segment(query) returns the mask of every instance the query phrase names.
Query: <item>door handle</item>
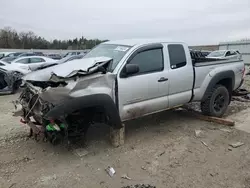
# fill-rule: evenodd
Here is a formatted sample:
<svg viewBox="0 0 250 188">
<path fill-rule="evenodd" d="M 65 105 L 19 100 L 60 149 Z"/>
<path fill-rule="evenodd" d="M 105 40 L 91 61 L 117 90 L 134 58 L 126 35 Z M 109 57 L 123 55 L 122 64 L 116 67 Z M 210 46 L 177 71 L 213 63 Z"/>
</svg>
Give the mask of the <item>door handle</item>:
<svg viewBox="0 0 250 188">
<path fill-rule="evenodd" d="M 160 82 L 168 81 L 168 78 L 162 77 L 157 81 Z"/>
</svg>

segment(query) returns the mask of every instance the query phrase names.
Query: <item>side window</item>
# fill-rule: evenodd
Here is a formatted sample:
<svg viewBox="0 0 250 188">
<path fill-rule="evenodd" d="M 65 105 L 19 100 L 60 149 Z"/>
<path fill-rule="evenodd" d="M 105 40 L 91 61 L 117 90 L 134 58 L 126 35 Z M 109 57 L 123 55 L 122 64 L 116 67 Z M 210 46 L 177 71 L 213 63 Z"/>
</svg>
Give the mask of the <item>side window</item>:
<svg viewBox="0 0 250 188">
<path fill-rule="evenodd" d="M 30 58 L 30 63 L 34 63 L 45 62 L 45 60 L 41 58 Z"/>
<path fill-rule="evenodd" d="M 231 55 L 230 51 L 227 51 L 225 56 L 230 56 Z"/>
<path fill-rule="evenodd" d="M 142 74 L 151 72 L 162 71 L 164 67 L 163 56 L 162 49 L 150 49 L 152 50 L 143 51 L 137 54 L 129 63 L 132 64 L 137 64 L 139 67 L 139 73 L 136 74 Z"/>
<path fill-rule="evenodd" d="M 237 53 L 234 51 L 230 51 L 231 56 L 232 55 L 236 55 Z"/>
<path fill-rule="evenodd" d="M 29 58 L 23 58 L 25 59 L 21 59 L 17 61 L 16 62 L 16 63 L 27 64 L 29 63 Z"/>
<path fill-rule="evenodd" d="M 168 49 L 170 61 L 170 65 L 171 69 L 175 69 L 185 66 L 187 64 L 185 51 L 184 50 L 183 45 L 177 44 L 170 44 L 169 46 L 168 44 Z"/>
</svg>

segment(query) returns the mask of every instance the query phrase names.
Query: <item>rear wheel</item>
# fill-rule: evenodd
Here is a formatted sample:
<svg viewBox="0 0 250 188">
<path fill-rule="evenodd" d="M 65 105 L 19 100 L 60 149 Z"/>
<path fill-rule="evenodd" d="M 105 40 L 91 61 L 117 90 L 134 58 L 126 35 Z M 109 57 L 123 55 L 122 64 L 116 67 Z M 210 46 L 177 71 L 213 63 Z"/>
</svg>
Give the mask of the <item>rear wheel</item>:
<svg viewBox="0 0 250 188">
<path fill-rule="evenodd" d="M 230 101 L 230 98 L 229 93 L 226 87 L 222 85 L 216 85 L 209 94 L 206 100 L 202 102 L 201 103 L 201 109 L 203 114 L 218 117 L 222 117 L 223 115 L 226 111 Z"/>
</svg>

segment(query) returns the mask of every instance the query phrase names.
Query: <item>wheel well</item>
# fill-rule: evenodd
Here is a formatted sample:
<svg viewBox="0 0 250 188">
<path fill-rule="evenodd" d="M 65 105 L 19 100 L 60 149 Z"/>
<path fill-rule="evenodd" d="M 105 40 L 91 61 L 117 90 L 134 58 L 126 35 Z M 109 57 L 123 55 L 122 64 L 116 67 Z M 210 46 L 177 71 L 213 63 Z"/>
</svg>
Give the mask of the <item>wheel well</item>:
<svg viewBox="0 0 250 188">
<path fill-rule="evenodd" d="M 89 95 L 68 100 L 63 103 L 59 105 L 57 105 L 48 112 L 45 116 L 46 119 L 57 119 L 68 114 L 68 115 L 72 115 L 76 112 L 81 115 L 79 116 L 84 116 L 88 119 L 96 119 L 96 114 L 98 118 L 99 116 L 100 115 L 106 117 L 107 120 L 109 125 L 115 128 L 121 128 L 122 126 L 121 120 L 120 117 L 119 112 L 114 102 L 111 97 L 106 94 L 92 94 L 94 95 Z"/>
<path fill-rule="evenodd" d="M 232 86 L 232 79 L 230 78 L 225 78 L 227 79 L 223 79 L 218 82 L 217 85 L 221 85 L 225 86 L 228 90 L 229 93 L 231 93 L 233 89 Z"/>
<path fill-rule="evenodd" d="M 77 121 L 80 120 L 80 122 L 83 122 L 87 124 L 90 123 L 95 123 L 93 122 L 100 123 L 108 123 L 106 122 L 108 119 L 107 114 L 105 108 L 100 106 L 96 106 L 92 107 L 89 107 L 78 110 L 73 112 L 73 113 L 68 115 L 68 118 L 69 116 L 71 120 L 72 118 Z"/>
<path fill-rule="evenodd" d="M 228 91 L 229 95 L 229 105 L 231 101 L 233 88 L 232 83 L 232 79 L 231 78 L 228 78 L 220 80 L 217 84 L 220 85 L 222 85 L 226 87 Z"/>
</svg>

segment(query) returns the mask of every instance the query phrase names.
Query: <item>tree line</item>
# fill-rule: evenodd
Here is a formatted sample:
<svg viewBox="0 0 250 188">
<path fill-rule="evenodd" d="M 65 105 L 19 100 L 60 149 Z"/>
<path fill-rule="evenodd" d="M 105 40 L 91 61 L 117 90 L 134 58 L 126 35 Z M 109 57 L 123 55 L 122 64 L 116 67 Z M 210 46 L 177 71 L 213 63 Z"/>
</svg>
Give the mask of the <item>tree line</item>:
<svg viewBox="0 0 250 188">
<path fill-rule="evenodd" d="M 13 29 L 9 27 L 4 27 L 6 28 L 0 29 L 0 48 L 27 49 L 65 49 L 72 50 L 89 49 L 93 48 L 95 45 L 99 44 L 104 41 L 97 39 L 87 39 L 84 37 L 77 38 L 66 40 L 61 40 L 55 39 L 51 41 L 49 41 L 44 38 L 40 36 L 37 36 L 34 32 L 30 31 L 26 32 L 18 32 Z"/>
</svg>

